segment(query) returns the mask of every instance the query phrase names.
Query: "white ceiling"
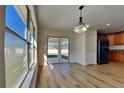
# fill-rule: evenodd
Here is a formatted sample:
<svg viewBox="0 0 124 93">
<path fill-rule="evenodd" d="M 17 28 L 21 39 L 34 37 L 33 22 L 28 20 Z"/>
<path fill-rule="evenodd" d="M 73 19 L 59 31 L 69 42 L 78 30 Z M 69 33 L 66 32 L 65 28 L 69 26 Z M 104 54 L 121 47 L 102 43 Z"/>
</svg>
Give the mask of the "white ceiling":
<svg viewBox="0 0 124 93">
<path fill-rule="evenodd" d="M 86 5 L 83 10 L 83 18 L 84 22 L 90 24 L 92 28 L 93 28 L 97 29 L 104 33 L 107 33 L 121 31 L 123 30 L 124 32 L 124 5 L 115 5 L 117 6 L 111 5 Z M 44 28 L 45 29 L 55 29 L 59 30 L 72 31 L 72 27 L 73 28 L 78 24 L 79 20 L 79 11 L 78 9 L 79 5 L 45 5 L 46 6 L 42 5 L 36 7 L 38 7 L 38 21 L 40 29 Z M 105 25 L 109 23 L 112 24 L 109 26 Z"/>
</svg>

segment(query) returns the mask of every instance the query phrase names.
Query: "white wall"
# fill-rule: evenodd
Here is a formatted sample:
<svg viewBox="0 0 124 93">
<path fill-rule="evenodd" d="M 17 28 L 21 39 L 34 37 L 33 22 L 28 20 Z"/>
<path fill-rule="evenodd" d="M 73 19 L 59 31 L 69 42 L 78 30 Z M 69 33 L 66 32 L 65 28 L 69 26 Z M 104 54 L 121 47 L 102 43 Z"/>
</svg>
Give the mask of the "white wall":
<svg viewBox="0 0 124 93">
<path fill-rule="evenodd" d="M 85 32 L 83 33 L 79 33 L 81 34 L 76 33 L 73 35 L 72 39 L 72 43 L 71 46 L 72 44 L 71 49 L 71 62 L 76 63 L 83 64 L 81 65 L 86 65 L 85 60 Z"/>
<path fill-rule="evenodd" d="M 83 33 L 75 34 L 77 33 L 73 34 L 71 48 L 72 49 L 71 52 L 71 62 L 76 63 L 82 64 L 83 65 L 96 64 L 97 62 L 96 63 L 97 59 L 96 61 L 97 55 L 97 31 L 95 30 L 91 30 L 87 31 Z"/>
<path fill-rule="evenodd" d="M 93 64 L 97 64 L 97 30 L 90 30 L 86 32 L 85 39 L 85 51 L 86 49 L 85 54 L 85 59 L 86 65 Z"/>
<path fill-rule="evenodd" d="M 4 37 L 5 27 L 4 22 L 5 24 L 4 18 L 5 20 L 5 6 L 0 6 L 0 13 L 1 11 L 0 16 L 0 88 L 6 87 L 5 86 L 5 65 L 4 52 Z"/>
</svg>

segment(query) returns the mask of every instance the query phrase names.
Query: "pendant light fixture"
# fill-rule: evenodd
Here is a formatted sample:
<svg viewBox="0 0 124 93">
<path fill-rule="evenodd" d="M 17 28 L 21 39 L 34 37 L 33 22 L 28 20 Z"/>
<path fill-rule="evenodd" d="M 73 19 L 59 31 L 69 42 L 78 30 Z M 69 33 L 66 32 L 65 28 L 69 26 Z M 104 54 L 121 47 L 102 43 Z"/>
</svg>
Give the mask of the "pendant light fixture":
<svg viewBox="0 0 124 93">
<path fill-rule="evenodd" d="M 83 19 L 82 14 L 82 10 L 84 7 L 85 6 L 80 6 L 79 8 L 80 12 L 79 23 L 79 25 L 73 29 L 74 32 L 79 33 L 87 31 L 90 27 L 90 25 L 89 24 L 85 24 L 82 20 Z"/>
</svg>

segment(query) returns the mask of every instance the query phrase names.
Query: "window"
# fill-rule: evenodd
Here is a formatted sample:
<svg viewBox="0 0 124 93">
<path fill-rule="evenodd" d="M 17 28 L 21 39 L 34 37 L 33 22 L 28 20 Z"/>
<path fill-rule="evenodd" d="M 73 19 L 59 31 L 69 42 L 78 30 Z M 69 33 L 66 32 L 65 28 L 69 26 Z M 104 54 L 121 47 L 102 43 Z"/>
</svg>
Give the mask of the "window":
<svg viewBox="0 0 124 93">
<path fill-rule="evenodd" d="M 23 21 L 20 14 L 19 16 L 19 14 L 15 8 L 15 7 L 11 5 L 7 5 L 6 7 L 5 24 L 8 30 L 5 33 L 5 66 L 6 82 L 6 87 L 18 87 L 22 84 L 22 80 L 23 81 L 25 77 L 28 72 L 28 60 L 27 55 L 28 57 L 27 49 L 28 51 L 28 44 L 26 39 L 25 41 L 26 35 L 26 25 L 24 23 L 24 19 Z"/>
<path fill-rule="evenodd" d="M 26 41 L 25 41 L 21 39 L 17 36 L 9 32 L 6 32 L 5 35 L 5 65 L 6 81 L 6 87 L 19 87 L 21 83 L 26 75 L 28 71 L 27 56 L 27 45 Z"/>
<path fill-rule="evenodd" d="M 26 32 L 25 29 L 26 31 L 26 26 L 23 21 L 22 19 L 14 7 L 15 6 L 9 5 L 6 6 L 6 10 L 5 23 L 6 27 L 7 27 L 21 36 L 21 37 L 26 38 Z"/>
<path fill-rule="evenodd" d="M 22 83 L 26 76 L 26 75 L 30 70 L 30 69 L 36 60 L 36 55 L 37 51 L 36 44 L 36 37 L 37 33 L 36 33 L 34 24 L 33 23 L 32 18 L 30 14 L 29 8 L 25 6 L 24 8 L 28 11 L 27 12 L 25 16 L 27 16 L 27 19 L 23 19 L 22 14 L 21 16 L 20 10 L 16 9 L 19 8 L 11 5 L 7 5 L 6 8 L 5 23 L 5 27 L 6 25 L 7 31 L 5 33 L 5 65 L 6 83 L 6 87 L 19 87 Z M 35 44 L 34 42 L 35 40 Z"/>
</svg>

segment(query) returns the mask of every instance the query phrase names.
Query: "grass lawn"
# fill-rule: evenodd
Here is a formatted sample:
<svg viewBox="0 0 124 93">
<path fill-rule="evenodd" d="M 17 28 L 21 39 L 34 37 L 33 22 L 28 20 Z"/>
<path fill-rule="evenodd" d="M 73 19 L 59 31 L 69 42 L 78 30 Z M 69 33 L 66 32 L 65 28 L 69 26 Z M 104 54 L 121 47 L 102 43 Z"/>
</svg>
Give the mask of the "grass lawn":
<svg viewBox="0 0 124 93">
<path fill-rule="evenodd" d="M 48 56 L 48 58 L 51 58 L 59 56 L 55 53 L 49 53 Z M 68 59 L 68 53 L 63 53 L 62 56 L 62 58 Z"/>
</svg>

